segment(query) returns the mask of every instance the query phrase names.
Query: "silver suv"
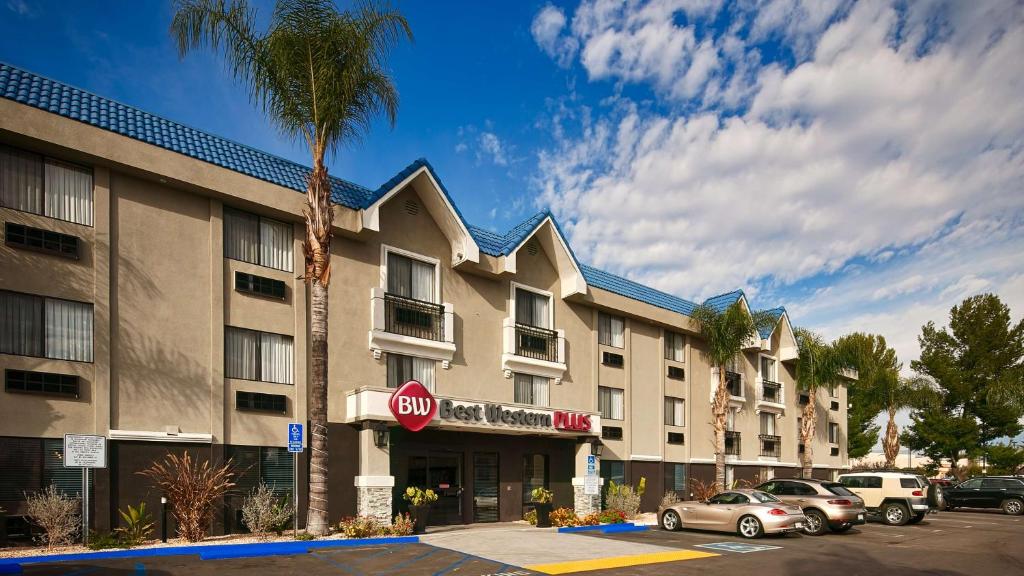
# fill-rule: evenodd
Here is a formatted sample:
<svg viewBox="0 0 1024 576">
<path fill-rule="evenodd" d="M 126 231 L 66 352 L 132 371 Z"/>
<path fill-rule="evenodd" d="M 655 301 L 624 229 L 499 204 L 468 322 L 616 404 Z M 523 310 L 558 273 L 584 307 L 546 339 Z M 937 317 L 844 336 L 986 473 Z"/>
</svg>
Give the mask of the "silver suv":
<svg viewBox="0 0 1024 576">
<path fill-rule="evenodd" d="M 801 506 L 807 519 L 804 528 L 805 533 L 816 536 L 824 534 L 830 530 L 839 533 L 846 532 L 855 525 L 865 523 L 866 511 L 864 501 L 840 483 L 815 479 L 774 479 L 760 485 L 756 489 L 770 493 L 786 503 Z"/>
</svg>

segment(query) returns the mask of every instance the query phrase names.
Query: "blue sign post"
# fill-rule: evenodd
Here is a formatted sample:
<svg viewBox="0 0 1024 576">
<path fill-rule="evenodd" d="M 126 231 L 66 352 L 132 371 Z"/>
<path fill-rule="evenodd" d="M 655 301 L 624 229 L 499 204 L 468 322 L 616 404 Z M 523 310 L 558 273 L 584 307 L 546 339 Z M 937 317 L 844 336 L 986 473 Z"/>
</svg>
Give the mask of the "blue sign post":
<svg viewBox="0 0 1024 576">
<path fill-rule="evenodd" d="M 293 514 L 292 519 L 294 536 L 297 537 L 297 527 L 298 523 L 297 514 L 297 500 L 298 480 L 297 453 L 303 452 L 303 443 L 304 439 L 302 423 L 289 423 L 287 435 L 288 440 L 287 444 L 288 452 L 292 453 L 293 461 L 293 488 L 292 492 L 293 500 Z"/>
</svg>

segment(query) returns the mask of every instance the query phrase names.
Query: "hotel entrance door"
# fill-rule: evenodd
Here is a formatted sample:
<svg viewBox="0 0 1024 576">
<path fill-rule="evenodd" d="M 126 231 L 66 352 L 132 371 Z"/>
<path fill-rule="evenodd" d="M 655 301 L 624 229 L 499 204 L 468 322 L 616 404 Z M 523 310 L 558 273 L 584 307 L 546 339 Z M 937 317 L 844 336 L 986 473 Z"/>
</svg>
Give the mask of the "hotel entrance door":
<svg viewBox="0 0 1024 576">
<path fill-rule="evenodd" d="M 429 520 L 430 525 L 463 524 L 462 509 L 462 454 L 450 452 L 433 451 L 424 456 L 409 456 L 408 485 L 432 489 L 438 494 L 438 501 L 432 505 Z"/>
</svg>

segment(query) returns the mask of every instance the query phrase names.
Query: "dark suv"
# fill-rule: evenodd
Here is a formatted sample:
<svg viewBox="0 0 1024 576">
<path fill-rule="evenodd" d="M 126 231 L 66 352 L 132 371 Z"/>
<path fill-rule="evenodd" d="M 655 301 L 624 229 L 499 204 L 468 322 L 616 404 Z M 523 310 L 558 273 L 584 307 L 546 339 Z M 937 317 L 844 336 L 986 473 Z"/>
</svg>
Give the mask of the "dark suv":
<svg viewBox="0 0 1024 576">
<path fill-rule="evenodd" d="M 1001 508 L 1006 513 L 1012 515 L 1019 515 L 1024 514 L 1024 480 L 1016 477 L 978 477 L 966 481 L 954 487 L 946 489 L 945 493 L 947 509 L 951 510 L 955 508 Z"/>
</svg>

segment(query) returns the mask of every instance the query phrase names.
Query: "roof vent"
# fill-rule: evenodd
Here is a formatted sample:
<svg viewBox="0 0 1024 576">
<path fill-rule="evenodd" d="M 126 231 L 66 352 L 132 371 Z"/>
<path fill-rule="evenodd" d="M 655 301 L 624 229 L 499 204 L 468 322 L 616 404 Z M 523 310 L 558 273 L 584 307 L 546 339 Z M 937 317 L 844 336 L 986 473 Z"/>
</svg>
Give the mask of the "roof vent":
<svg viewBox="0 0 1024 576">
<path fill-rule="evenodd" d="M 407 199 L 404 204 L 405 210 L 409 215 L 418 215 L 419 211 L 419 205 L 417 201 L 412 199 Z"/>
<path fill-rule="evenodd" d="M 532 256 L 538 255 L 539 248 L 537 242 L 534 240 L 532 240 L 527 243 L 526 248 L 528 253 Z"/>
</svg>

